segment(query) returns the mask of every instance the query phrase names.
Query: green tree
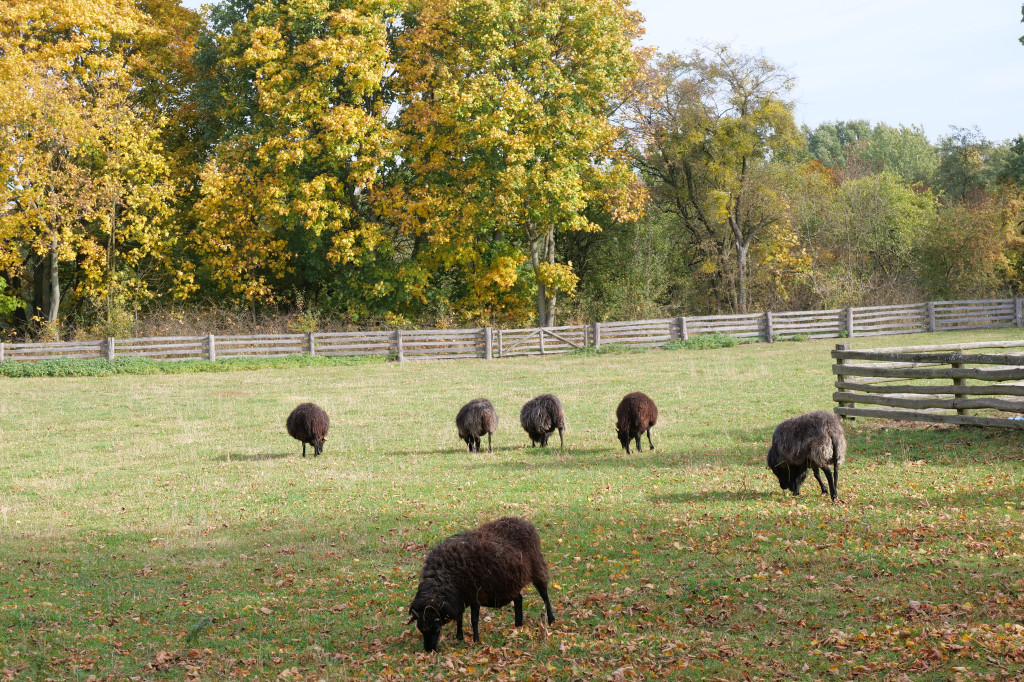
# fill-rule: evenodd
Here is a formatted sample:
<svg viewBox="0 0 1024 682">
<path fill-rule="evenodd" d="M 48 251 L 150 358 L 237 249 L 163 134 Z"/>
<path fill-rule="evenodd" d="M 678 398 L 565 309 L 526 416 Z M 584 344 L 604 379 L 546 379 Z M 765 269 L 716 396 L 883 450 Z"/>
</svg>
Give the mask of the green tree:
<svg viewBox="0 0 1024 682">
<path fill-rule="evenodd" d="M 823 123 L 812 130 L 803 125 L 802 131 L 807 140 L 807 152 L 810 158 L 814 159 L 827 166 L 842 168 L 846 165 L 847 157 L 851 149 L 856 146 L 858 142 L 871 136 L 872 132 L 870 122 L 864 120 L 838 121 Z"/>
<path fill-rule="evenodd" d="M 851 151 L 852 163 L 874 173 L 885 170 L 894 173 L 910 183 L 932 184 L 938 164 L 938 159 L 935 147 L 929 141 L 922 128 L 915 126 L 909 127 L 903 126 L 893 127 L 880 123 L 862 140 Z"/>
<path fill-rule="evenodd" d="M 663 210 L 674 213 L 702 270 L 714 279 L 720 302 L 724 296 L 735 311 L 747 312 L 749 251 L 764 230 L 784 217 L 784 201 L 775 184 L 779 176 L 768 166 L 792 158 L 802 150 L 805 142 L 793 119 L 793 102 L 787 99 L 794 81 L 786 72 L 766 58 L 735 53 L 725 45 L 697 51 L 688 56 L 664 55 L 652 63 L 640 87 L 637 102 L 628 112 L 638 164 L 652 186 L 652 192 Z"/>
<path fill-rule="evenodd" d="M 984 191 L 991 188 L 995 173 L 994 157 L 997 153 L 996 146 L 982 135 L 978 128 L 969 129 L 953 126 L 950 134 L 941 138 L 939 144 L 939 163 L 936 179 L 936 185 L 943 193 L 947 200 L 954 201 L 978 200 Z"/>
</svg>

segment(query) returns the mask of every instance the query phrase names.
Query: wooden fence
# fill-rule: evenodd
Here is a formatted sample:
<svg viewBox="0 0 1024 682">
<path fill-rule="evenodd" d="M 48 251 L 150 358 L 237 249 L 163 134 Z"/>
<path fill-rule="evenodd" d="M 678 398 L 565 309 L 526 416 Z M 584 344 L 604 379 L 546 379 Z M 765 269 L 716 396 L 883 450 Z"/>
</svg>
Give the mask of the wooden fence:
<svg viewBox="0 0 1024 682">
<path fill-rule="evenodd" d="M 204 359 L 301 354 L 333 356 L 356 355 L 394 355 L 398 360 L 435 359 L 491 358 L 565 353 L 581 348 L 617 344 L 660 346 L 674 340 L 686 340 L 694 335 L 718 332 L 742 339 L 771 342 L 800 335 L 808 338 L 853 337 L 1024 325 L 1021 298 L 973 301 L 935 302 L 909 305 L 858 307 L 830 310 L 685 317 L 526 329 L 502 329 L 408 330 L 264 335 L 154 337 L 44 343 L 0 343 L 0 360 L 29 361 L 60 358 L 88 358 L 145 357 L 161 360 Z"/>
<path fill-rule="evenodd" d="M 1024 341 L 971 343 L 862 350 L 852 350 L 849 343 L 837 345 L 832 355 L 836 362 L 831 369 L 836 377 L 834 399 L 838 404 L 834 411 L 845 418 L 871 417 L 905 421 L 918 421 L 1004 427 L 1024 429 L 1024 353 Z M 1004 349 L 1002 353 L 976 352 L 986 349 Z"/>
</svg>

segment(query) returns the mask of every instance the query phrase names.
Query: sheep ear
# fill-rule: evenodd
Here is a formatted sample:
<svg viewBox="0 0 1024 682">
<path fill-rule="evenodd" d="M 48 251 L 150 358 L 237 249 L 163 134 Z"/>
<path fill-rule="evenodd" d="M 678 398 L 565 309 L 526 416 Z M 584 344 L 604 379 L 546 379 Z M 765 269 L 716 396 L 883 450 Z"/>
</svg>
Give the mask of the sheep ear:
<svg viewBox="0 0 1024 682">
<path fill-rule="evenodd" d="M 421 616 L 415 612 L 411 607 L 410 609 L 410 618 L 407 624 L 410 624 L 421 619 Z"/>
</svg>

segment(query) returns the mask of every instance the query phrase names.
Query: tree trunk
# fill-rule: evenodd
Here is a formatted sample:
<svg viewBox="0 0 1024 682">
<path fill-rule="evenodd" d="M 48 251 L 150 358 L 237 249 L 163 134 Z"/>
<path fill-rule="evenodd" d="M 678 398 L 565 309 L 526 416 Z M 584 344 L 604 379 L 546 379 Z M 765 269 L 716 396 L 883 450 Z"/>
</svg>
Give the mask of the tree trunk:
<svg viewBox="0 0 1024 682">
<path fill-rule="evenodd" d="M 738 272 L 737 275 L 737 306 L 739 314 L 746 314 L 747 310 L 747 267 L 749 244 L 737 243 L 736 248 Z"/>
<path fill-rule="evenodd" d="M 537 298 L 538 326 L 545 326 L 546 312 L 546 288 L 543 283 L 537 280 Z M 535 275 L 539 274 L 540 257 L 539 250 L 538 239 L 531 240 L 531 262 Z"/>
<path fill-rule="evenodd" d="M 555 308 L 557 296 L 557 289 L 552 289 L 547 304 L 547 315 L 543 326 L 549 327 L 554 326 L 555 320 Z M 548 263 L 553 265 L 555 261 L 554 227 L 548 229 L 548 231 L 545 242 L 546 259 Z"/>
<path fill-rule="evenodd" d="M 48 323 L 55 324 L 58 318 L 60 299 L 59 266 L 59 258 L 58 253 L 59 243 L 56 235 L 51 239 L 50 262 L 50 294 L 48 318 Z"/>
</svg>

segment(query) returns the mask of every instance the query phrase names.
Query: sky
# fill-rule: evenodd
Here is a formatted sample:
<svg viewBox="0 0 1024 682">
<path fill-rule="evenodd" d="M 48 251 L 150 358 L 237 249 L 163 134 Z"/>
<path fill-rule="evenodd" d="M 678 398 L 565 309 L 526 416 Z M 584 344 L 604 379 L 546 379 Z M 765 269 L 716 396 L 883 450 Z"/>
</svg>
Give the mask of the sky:
<svg viewBox="0 0 1024 682">
<path fill-rule="evenodd" d="M 861 119 L 893 125 L 920 125 L 932 140 L 950 133 L 950 126 L 978 127 L 985 137 L 997 142 L 1024 134 L 1024 48 L 1017 39 L 1024 34 L 1020 0 L 851 0 L 840 2 L 817 0 L 633 0 L 633 6 L 645 15 L 647 32 L 643 42 L 664 51 L 688 52 L 703 44 L 728 43 L 738 51 L 763 54 L 797 78 L 795 119 L 812 127 L 827 121 Z M 184 5 L 197 8 L 202 0 L 183 0 Z"/>
</svg>

